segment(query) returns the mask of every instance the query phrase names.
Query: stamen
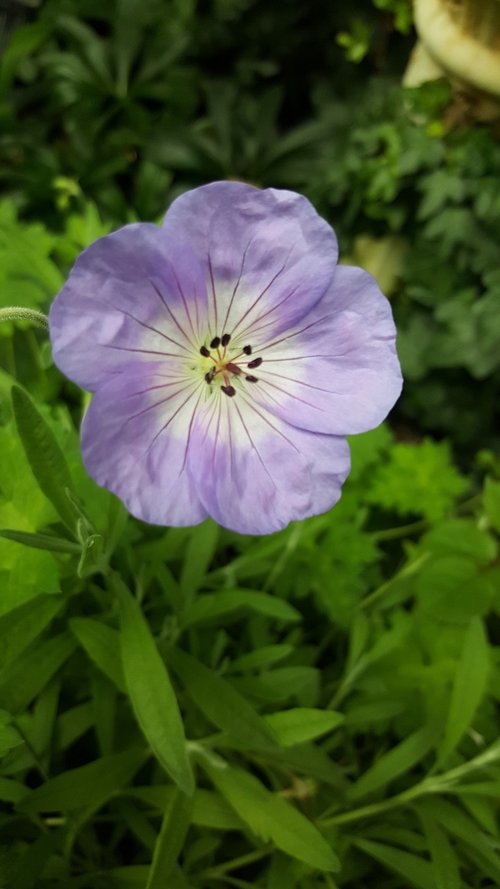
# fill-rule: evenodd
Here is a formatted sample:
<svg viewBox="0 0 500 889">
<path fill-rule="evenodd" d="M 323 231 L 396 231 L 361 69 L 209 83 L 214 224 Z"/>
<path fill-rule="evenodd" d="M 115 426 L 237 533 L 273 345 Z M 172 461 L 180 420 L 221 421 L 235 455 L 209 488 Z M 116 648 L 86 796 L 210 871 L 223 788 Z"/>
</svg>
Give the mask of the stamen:
<svg viewBox="0 0 500 889">
<path fill-rule="evenodd" d="M 261 356 L 257 358 L 248 363 L 248 368 L 255 368 L 259 367 L 262 363 L 263 360 Z"/>
<path fill-rule="evenodd" d="M 229 344 L 231 337 L 231 335 L 227 333 L 224 333 L 221 339 L 221 343 L 223 347 L 225 347 Z"/>
<path fill-rule="evenodd" d="M 210 357 L 210 353 L 208 349 L 205 345 L 202 345 L 199 350 L 201 355 L 204 357 Z"/>
<path fill-rule="evenodd" d="M 249 382 L 253 383 L 257 383 L 258 382 L 258 378 L 252 375 L 246 375 L 245 379 Z"/>
<path fill-rule="evenodd" d="M 221 386 L 222 391 L 227 395 L 230 397 L 232 397 L 236 394 L 236 390 L 232 386 L 228 385 L 226 386 Z"/>
<path fill-rule="evenodd" d="M 212 370 L 208 372 L 207 372 L 204 377 L 205 381 L 209 384 L 211 384 L 213 380 L 214 375 L 214 371 Z"/>
<path fill-rule="evenodd" d="M 243 347 L 243 352 L 247 355 L 251 355 L 252 353 L 252 346 L 250 345 L 246 345 L 248 346 Z"/>
<path fill-rule="evenodd" d="M 229 363 L 225 365 L 225 369 L 232 373 L 236 375 L 240 375 L 242 371 L 241 372 L 241 368 L 237 365 L 232 363 Z"/>
<path fill-rule="evenodd" d="M 210 343 L 210 349 L 214 349 L 218 348 L 221 342 L 220 338 L 218 336 L 214 337 Z"/>
</svg>

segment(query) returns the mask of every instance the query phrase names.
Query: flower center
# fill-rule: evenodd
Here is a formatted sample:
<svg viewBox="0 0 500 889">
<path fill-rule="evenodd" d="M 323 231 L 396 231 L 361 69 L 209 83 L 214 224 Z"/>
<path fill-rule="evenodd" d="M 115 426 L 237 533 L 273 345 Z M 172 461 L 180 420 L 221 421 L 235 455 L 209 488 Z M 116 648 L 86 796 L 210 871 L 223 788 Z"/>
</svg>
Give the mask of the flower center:
<svg viewBox="0 0 500 889">
<path fill-rule="evenodd" d="M 225 333 L 220 336 L 215 336 L 210 342 L 208 347 L 204 344 L 199 348 L 200 354 L 207 360 L 203 367 L 205 381 L 210 387 L 218 381 L 221 389 L 228 397 L 235 397 L 236 389 L 233 384 L 236 380 L 257 383 L 259 378 L 246 372 L 262 365 L 263 358 L 258 357 L 248 361 L 248 357 L 252 355 L 252 345 L 246 345 L 240 348 L 231 345 L 231 334 Z"/>
</svg>

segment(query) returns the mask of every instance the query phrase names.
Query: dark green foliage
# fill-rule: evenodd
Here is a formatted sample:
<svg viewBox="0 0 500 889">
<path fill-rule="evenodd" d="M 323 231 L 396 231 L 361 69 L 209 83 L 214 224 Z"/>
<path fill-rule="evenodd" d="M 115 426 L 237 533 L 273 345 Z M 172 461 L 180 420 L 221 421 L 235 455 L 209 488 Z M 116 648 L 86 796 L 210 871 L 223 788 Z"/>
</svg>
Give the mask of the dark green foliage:
<svg viewBox="0 0 500 889">
<path fill-rule="evenodd" d="M 494 128 L 457 118 L 449 86 L 443 80 L 408 91 L 399 86 L 412 39 L 410 0 L 270 4 L 261 0 L 47 0 L 39 6 L 7 4 L 0 75 L 0 180 L 6 197 L 0 205 L 0 308 L 16 304 L 45 312 L 79 252 L 93 240 L 128 221 L 160 218 L 171 200 L 187 187 L 226 177 L 303 191 L 338 229 L 343 259 L 374 271 L 393 301 L 406 386 L 392 425 L 352 439 L 353 468 L 336 509 L 268 538 L 243 538 L 207 522 L 194 529 L 153 529 L 130 518 L 115 498 L 94 486 L 82 467 L 77 431 L 87 399 L 54 369 L 45 335 L 25 321 L 0 324 L 0 885 L 14 889 L 491 889 L 500 884 L 500 757 L 498 708 L 500 477 L 497 418 L 500 344 L 499 199 L 500 150 Z"/>
</svg>

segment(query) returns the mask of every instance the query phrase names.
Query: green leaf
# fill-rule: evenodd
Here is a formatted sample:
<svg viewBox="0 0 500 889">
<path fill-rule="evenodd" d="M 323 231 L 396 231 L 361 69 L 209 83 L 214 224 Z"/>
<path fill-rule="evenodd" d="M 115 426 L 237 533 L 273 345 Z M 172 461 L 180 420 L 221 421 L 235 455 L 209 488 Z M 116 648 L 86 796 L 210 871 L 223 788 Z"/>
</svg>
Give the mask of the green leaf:
<svg viewBox="0 0 500 889">
<path fill-rule="evenodd" d="M 138 722 L 156 757 L 180 789 L 189 795 L 194 791 L 194 780 L 187 753 L 183 724 L 175 695 L 165 665 L 160 656 L 154 640 L 137 602 L 121 581 L 114 579 L 119 596 L 121 627 L 121 652 L 126 684 L 131 704 Z"/>
<path fill-rule="evenodd" d="M 488 477 L 485 481 L 483 498 L 486 514 L 491 527 L 500 533 L 500 483 Z"/>
<path fill-rule="evenodd" d="M 337 728 L 344 720 L 343 714 L 333 711 L 326 711 L 313 708 L 296 708 L 267 715 L 263 718 L 274 732 L 280 745 L 287 747 L 308 742 Z"/>
<path fill-rule="evenodd" d="M 465 556 L 443 556 L 432 558 L 424 565 L 416 578 L 415 587 L 422 610 L 433 619 L 447 623 L 466 624 L 476 615 L 485 614 L 490 608 L 495 592 L 495 587 L 489 576 L 480 570 L 476 562 Z"/>
<path fill-rule="evenodd" d="M 278 849 L 318 870 L 325 871 L 335 871 L 339 869 L 339 862 L 330 845 L 310 821 L 281 797 L 268 791 L 253 775 L 236 768 L 215 769 L 202 763 L 216 787 L 239 816 L 248 826 L 250 830 L 265 842 L 272 841 Z"/>
<path fill-rule="evenodd" d="M 378 759 L 371 768 L 367 770 L 350 790 L 350 799 L 355 800 L 370 793 L 384 786 L 409 770 L 424 758 L 432 747 L 435 739 L 435 733 L 427 725 L 409 736 Z"/>
<path fill-rule="evenodd" d="M 12 713 L 22 712 L 39 693 L 55 674 L 74 651 L 75 644 L 73 639 L 69 633 L 63 633 L 41 644 L 10 663 L 0 671 L 0 706 Z"/>
<path fill-rule="evenodd" d="M 289 644 L 278 644 L 261 647 L 246 653 L 234 659 L 230 665 L 231 673 L 238 672 L 243 672 L 256 669 L 262 669 L 270 666 L 287 658 L 293 653 L 294 649 L 293 645 Z"/>
<path fill-rule="evenodd" d="M 478 828 L 473 820 L 456 806 L 443 799 L 435 798 L 433 802 L 433 816 L 447 832 L 459 838 L 465 845 L 470 847 L 487 862 L 489 867 L 493 869 L 496 880 L 500 884 L 500 858 L 496 846 L 492 842 L 491 837 Z"/>
<path fill-rule="evenodd" d="M 489 670 L 489 654 L 488 645 L 482 622 L 479 618 L 474 618 L 471 622 L 464 639 L 463 647 L 457 665 L 443 739 L 438 752 L 438 765 L 442 765 L 447 758 L 455 749 L 471 724 L 478 707 L 482 701 L 486 688 Z"/>
<path fill-rule="evenodd" d="M 395 444 L 391 449 L 389 461 L 375 472 L 372 484 L 368 494 L 370 501 L 387 509 L 394 509 L 403 515 L 412 514 L 419 514 L 432 521 L 440 519 L 452 505 L 457 497 L 466 490 L 467 484 L 465 480 L 452 465 L 448 442 L 435 442 L 426 438 L 420 444 Z"/>
<path fill-rule="evenodd" d="M 186 606 L 201 585 L 214 554 L 220 530 L 215 522 L 208 520 L 192 529 L 187 545 L 181 572 L 180 582 L 181 592 L 186 602 Z"/>
<path fill-rule="evenodd" d="M 20 655 L 43 631 L 61 609 L 64 603 L 61 597 L 41 595 L 0 617 L 0 667 L 4 667 L 11 661 Z"/>
<path fill-rule="evenodd" d="M 50 501 L 63 521 L 72 532 L 74 533 L 77 517 L 65 491 L 72 488 L 72 481 L 64 455 L 50 428 L 24 390 L 15 384 L 12 389 L 12 397 L 13 409 L 17 427 L 29 464 L 41 490 Z"/>
<path fill-rule="evenodd" d="M 415 855 L 378 842 L 361 839 L 355 839 L 353 844 L 368 855 L 381 863 L 390 870 L 400 875 L 412 886 L 422 889 L 430 889 L 434 887 L 432 866 L 426 861 Z"/>
<path fill-rule="evenodd" d="M 0 759 L 10 750 L 22 744 L 23 740 L 16 729 L 10 723 L 12 719 L 11 715 L 4 711 L 0 711 Z"/>
<path fill-rule="evenodd" d="M 85 765 L 67 771 L 48 781 L 28 794 L 18 805 L 20 811 L 31 813 L 50 811 L 59 811 L 68 812 L 89 807 L 99 808 L 124 785 L 127 784 L 145 760 L 145 753 L 143 749 L 130 749 L 124 752 L 107 756 Z"/>
<path fill-rule="evenodd" d="M 469 558 L 481 565 L 485 565 L 495 558 L 497 550 L 495 540 L 486 532 L 480 529 L 472 519 L 452 519 L 442 522 L 431 530 L 422 540 L 422 546 L 439 556 L 450 555 L 461 555 Z"/>
<path fill-rule="evenodd" d="M 186 653 L 177 649 L 171 653 L 171 662 L 174 669 L 181 679 L 189 694 L 200 709 L 211 722 L 239 743 L 249 747 L 266 747 L 275 742 L 274 732 L 243 697 L 225 680 L 207 667 Z"/>
<path fill-rule="evenodd" d="M 0 529 L 0 537 L 4 538 L 32 548 L 64 553 L 80 555 L 81 547 L 77 544 L 65 539 L 50 535 L 7 529 Z"/>
<path fill-rule="evenodd" d="M 91 659 L 96 665 L 117 687 L 121 691 L 126 691 L 126 686 L 122 663 L 120 647 L 120 636 L 117 631 L 98 621 L 88 618 L 75 618 L 70 621 L 70 628 Z"/>
<path fill-rule="evenodd" d="M 185 837 L 190 824 L 193 806 L 193 798 L 187 796 L 176 789 L 168 801 L 155 847 L 149 877 L 147 882 L 146 889 L 164 889 L 177 862 L 178 856 L 182 849 Z"/>
<path fill-rule="evenodd" d="M 432 803 L 422 800 L 418 805 L 417 809 L 423 825 L 431 856 L 434 875 L 434 882 L 436 889 L 462 889 L 463 884 L 460 875 L 459 865 L 457 857 L 445 831 L 440 826 L 433 817 Z"/>
<path fill-rule="evenodd" d="M 248 590 L 224 591 L 214 594 L 205 594 L 198 597 L 183 618 L 182 624 L 184 628 L 202 624 L 216 622 L 231 615 L 244 616 L 248 610 L 281 621 L 287 622 L 300 620 L 300 613 L 287 602 L 267 594 Z"/>
</svg>

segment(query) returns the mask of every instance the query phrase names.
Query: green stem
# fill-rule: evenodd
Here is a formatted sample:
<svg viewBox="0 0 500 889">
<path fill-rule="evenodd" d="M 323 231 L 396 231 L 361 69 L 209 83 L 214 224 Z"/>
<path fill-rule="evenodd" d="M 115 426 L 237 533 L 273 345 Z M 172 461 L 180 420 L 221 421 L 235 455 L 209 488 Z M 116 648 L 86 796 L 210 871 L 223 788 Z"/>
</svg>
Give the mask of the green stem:
<svg viewBox="0 0 500 889">
<path fill-rule="evenodd" d="M 14 306 L 10 306 L 0 309 L 0 322 L 5 321 L 13 321 L 22 320 L 29 321 L 36 326 L 45 330 L 48 330 L 48 317 L 43 313 L 37 310 Z"/>
<path fill-rule="evenodd" d="M 318 819 L 318 824 L 323 827 L 344 824 L 364 818 L 375 816 L 392 809 L 406 805 L 425 795 L 446 793 L 461 779 L 480 769 L 491 765 L 500 759 L 500 742 L 496 742 L 489 748 L 471 760 L 451 770 L 433 778 L 427 777 L 413 787 L 391 798 L 335 815 Z"/>
<path fill-rule="evenodd" d="M 391 578 L 382 584 L 362 601 L 359 607 L 363 609 L 369 607 L 375 602 L 382 598 L 386 591 L 391 588 L 394 583 L 417 572 L 430 557 L 430 553 L 425 553 L 409 564 L 405 566 L 396 574 Z"/>
</svg>

